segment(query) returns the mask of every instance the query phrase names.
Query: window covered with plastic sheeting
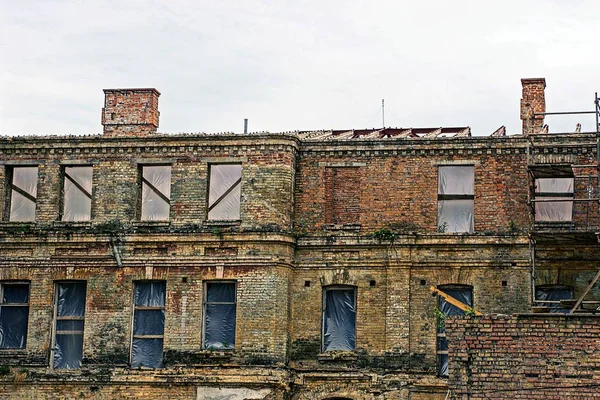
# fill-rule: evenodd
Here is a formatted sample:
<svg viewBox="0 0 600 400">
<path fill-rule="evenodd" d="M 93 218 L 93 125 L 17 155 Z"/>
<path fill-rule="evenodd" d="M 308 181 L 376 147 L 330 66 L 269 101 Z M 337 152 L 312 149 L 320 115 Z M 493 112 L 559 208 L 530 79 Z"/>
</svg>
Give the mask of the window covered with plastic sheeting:
<svg viewBox="0 0 600 400">
<path fill-rule="evenodd" d="M 53 367 L 56 369 L 76 369 L 81 367 L 83 351 L 83 338 L 85 311 L 86 289 L 86 282 L 57 282 L 55 290 L 55 336 L 53 352 Z"/>
<path fill-rule="evenodd" d="M 549 307 L 549 311 L 553 313 L 569 313 L 571 309 L 563 307 L 560 303 L 561 300 L 572 300 L 574 295 L 573 287 L 561 285 L 541 285 L 535 287 L 535 295 L 536 303 L 542 306 Z"/>
<path fill-rule="evenodd" d="M 37 194 L 38 167 L 30 166 L 32 167 L 13 167 L 10 171 L 12 174 L 10 189 L 10 208 L 9 221 L 20 221 L 24 222 L 31 221 L 35 221 Z"/>
<path fill-rule="evenodd" d="M 74 166 L 70 167 L 64 167 L 63 172 L 63 193 L 62 204 L 63 202 L 62 217 L 62 221 L 89 221 L 91 217 L 92 187 L 92 178 L 93 168 L 90 166 Z"/>
<path fill-rule="evenodd" d="M 438 315 L 437 344 L 437 355 L 438 375 L 444 377 L 448 377 L 448 345 L 445 332 L 445 326 L 444 319 Z M 438 287 L 439 290 L 468 306 L 473 308 L 473 296 L 472 287 L 467 285 L 443 285 Z M 445 316 L 465 315 L 465 312 L 447 301 L 442 296 L 438 296 L 438 311 Z"/>
<path fill-rule="evenodd" d="M 170 212 L 171 169 L 171 166 L 165 165 L 157 166 L 141 166 L 141 212 L 140 219 L 146 221 L 155 221 L 168 220 Z"/>
<path fill-rule="evenodd" d="M 535 180 L 535 221 L 546 222 L 569 222 L 572 220 L 574 189 L 574 178 L 539 178 Z"/>
<path fill-rule="evenodd" d="M 0 348 L 5 349 L 14 349 L 25 348 L 27 336 L 29 305 L 29 283 L 21 282 L 5 282 L 0 284 Z"/>
<path fill-rule="evenodd" d="M 233 349 L 235 345 L 236 315 L 236 286 L 235 282 L 205 282 L 205 289 L 204 318 L 204 332 L 203 347 L 206 349 Z"/>
<path fill-rule="evenodd" d="M 341 287 L 330 287 L 324 290 L 323 319 L 323 352 L 338 350 L 343 351 L 353 351 L 356 347 L 356 288 L 340 286 Z"/>
<path fill-rule="evenodd" d="M 242 171 L 241 164 L 212 164 L 210 170 L 208 204 L 208 220 L 240 220 L 240 208 Z"/>
<path fill-rule="evenodd" d="M 163 361 L 163 349 L 164 331 L 165 311 L 166 283 L 163 281 L 151 281 L 147 282 L 135 282 L 134 287 L 134 310 L 133 333 L 131 355 L 131 367 L 161 368 Z"/>
<path fill-rule="evenodd" d="M 440 166 L 438 170 L 438 232 L 463 232 L 474 233 L 474 166 L 464 166 Z"/>
</svg>

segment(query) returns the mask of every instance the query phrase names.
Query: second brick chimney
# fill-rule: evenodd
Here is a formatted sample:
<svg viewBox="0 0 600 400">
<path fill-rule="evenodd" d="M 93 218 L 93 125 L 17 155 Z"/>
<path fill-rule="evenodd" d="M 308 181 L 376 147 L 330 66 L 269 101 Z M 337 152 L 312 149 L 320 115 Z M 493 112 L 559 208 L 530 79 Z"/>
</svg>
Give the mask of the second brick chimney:
<svg viewBox="0 0 600 400">
<path fill-rule="evenodd" d="M 545 96 L 545 92 L 546 83 L 545 78 L 527 78 L 525 79 L 521 79 L 522 87 L 522 93 L 520 117 L 522 121 L 522 131 L 523 135 L 533 134 L 542 132 L 544 128 L 544 115 L 534 115 L 537 113 L 546 113 Z"/>
<path fill-rule="evenodd" d="M 135 88 L 133 89 L 104 89 L 105 97 L 105 102 L 102 111 L 102 122 L 104 135 L 111 136 L 144 136 L 150 134 L 156 133 L 159 123 L 158 99 L 161 93 L 153 88 Z"/>
</svg>

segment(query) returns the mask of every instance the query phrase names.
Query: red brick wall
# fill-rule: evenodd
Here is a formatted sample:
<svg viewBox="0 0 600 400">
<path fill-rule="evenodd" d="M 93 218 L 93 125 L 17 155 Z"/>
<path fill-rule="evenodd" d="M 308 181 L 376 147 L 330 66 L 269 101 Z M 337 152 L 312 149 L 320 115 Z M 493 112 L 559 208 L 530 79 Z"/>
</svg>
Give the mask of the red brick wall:
<svg viewBox="0 0 600 400">
<path fill-rule="evenodd" d="M 600 398 L 600 377 L 598 373 L 600 366 L 600 316 L 576 316 L 527 314 L 512 316 L 458 317 L 446 319 L 446 330 L 449 343 L 450 370 L 449 375 L 449 386 L 455 399 L 583 399 Z"/>
</svg>

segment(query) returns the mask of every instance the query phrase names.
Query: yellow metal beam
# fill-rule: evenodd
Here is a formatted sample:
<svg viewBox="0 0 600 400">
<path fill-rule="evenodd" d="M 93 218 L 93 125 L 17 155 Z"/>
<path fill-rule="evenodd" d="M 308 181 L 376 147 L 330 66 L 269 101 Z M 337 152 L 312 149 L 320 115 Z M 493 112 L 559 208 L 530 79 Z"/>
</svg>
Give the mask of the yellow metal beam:
<svg viewBox="0 0 600 400">
<path fill-rule="evenodd" d="M 431 285 L 430 290 L 435 293 L 444 298 L 447 302 L 464 311 L 472 313 L 477 316 L 481 316 L 482 313 L 463 303 L 442 291 L 432 286 Z"/>
</svg>

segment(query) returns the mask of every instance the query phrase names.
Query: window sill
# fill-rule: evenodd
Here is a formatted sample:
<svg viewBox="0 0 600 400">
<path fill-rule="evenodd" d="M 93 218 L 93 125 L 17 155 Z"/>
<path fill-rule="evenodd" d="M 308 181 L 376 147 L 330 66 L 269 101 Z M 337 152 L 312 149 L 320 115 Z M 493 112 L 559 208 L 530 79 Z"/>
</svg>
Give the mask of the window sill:
<svg viewBox="0 0 600 400">
<path fill-rule="evenodd" d="M 330 351 L 321 353 L 317 356 L 318 360 L 322 362 L 343 361 L 355 361 L 358 359 L 358 355 L 353 351 Z"/>
<path fill-rule="evenodd" d="M 204 221 L 205 225 L 210 226 L 236 226 L 240 225 L 241 221 L 242 220 L 208 220 Z"/>
<path fill-rule="evenodd" d="M 202 350 L 198 353 L 199 355 L 209 359 L 230 359 L 234 354 L 235 349 L 219 350 L 212 350 L 204 349 L 206 350 Z"/>
<path fill-rule="evenodd" d="M 169 227 L 172 223 L 168 220 L 163 220 L 157 221 L 159 220 L 155 221 L 136 221 L 132 222 L 132 227 L 136 228 L 137 227 Z"/>
<path fill-rule="evenodd" d="M 63 227 L 90 227 L 92 226 L 92 222 L 93 221 L 90 220 L 86 221 L 55 221 L 51 224 L 54 226 Z"/>
</svg>

